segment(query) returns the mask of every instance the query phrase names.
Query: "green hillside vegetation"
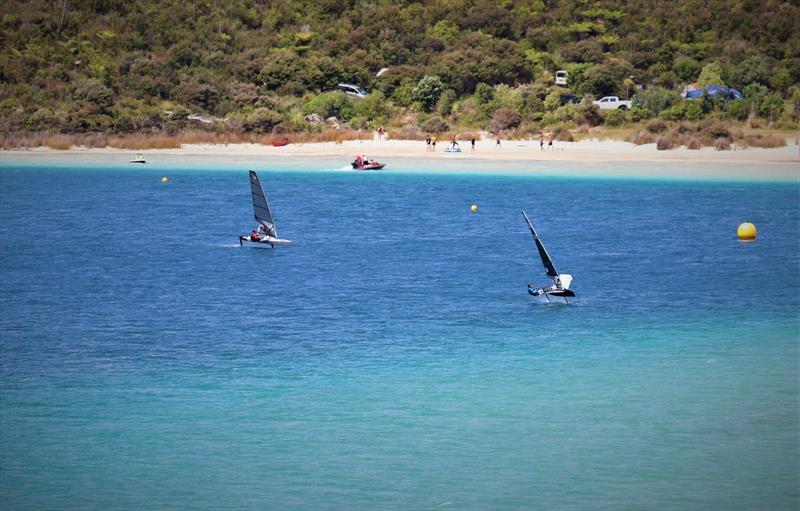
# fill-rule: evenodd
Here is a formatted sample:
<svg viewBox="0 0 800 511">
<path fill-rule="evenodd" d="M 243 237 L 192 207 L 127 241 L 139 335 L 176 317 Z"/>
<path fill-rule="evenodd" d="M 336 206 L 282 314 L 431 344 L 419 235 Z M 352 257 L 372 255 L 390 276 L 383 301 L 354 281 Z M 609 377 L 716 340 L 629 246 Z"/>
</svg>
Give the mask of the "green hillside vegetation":
<svg viewBox="0 0 800 511">
<path fill-rule="evenodd" d="M 17 144 L 21 134 L 183 135 L 189 131 L 237 140 L 287 133 L 321 137 L 332 126 L 324 120 L 335 116 L 342 132 L 386 127 L 391 136 L 421 137 L 425 133 L 484 129 L 522 138 L 544 129 L 580 132 L 595 126 L 624 127 L 637 122 L 643 134 L 654 118 L 700 132 L 718 122 L 795 129 L 800 121 L 800 7 L 788 2 L 738 0 L 621 1 L 451 0 L 412 2 L 325 0 L 281 2 L 253 1 L 54 0 L 22 2 L 7 0 L 0 5 L 0 113 L 5 146 Z M 741 91 L 746 99 L 729 101 L 708 97 L 693 101 L 681 100 L 680 90 L 693 81 L 703 85 L 728 85 Z M 632 110 L 601 112 L 590 101 L 606 95 L 634 98 Z M 370 91 L 365 99 L 334 91 L 339 82 L 356 84 Z M 554 86 L 554 71 L 567 69 L 570 79 L 567 88 Z M 560 94 L 569 92 L 584 99 L 580 105 L 561 105 Z"/>
</svg>

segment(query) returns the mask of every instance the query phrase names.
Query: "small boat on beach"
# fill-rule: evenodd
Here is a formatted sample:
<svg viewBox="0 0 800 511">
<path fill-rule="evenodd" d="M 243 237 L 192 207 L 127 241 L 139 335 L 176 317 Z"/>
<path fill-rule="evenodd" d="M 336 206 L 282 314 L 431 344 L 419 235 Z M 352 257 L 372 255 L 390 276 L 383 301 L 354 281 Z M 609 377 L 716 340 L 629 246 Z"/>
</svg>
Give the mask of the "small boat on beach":
<svg viewBox="0 0 800 511">
<path fill-rule="evenodd" d="M 249 173 L 253 206 L 254 212 L 254 216 L 259 225 L 253 230 L 249 236 L 239 235 L 240 246 L 247 242 L 249 246 L 262 248 L 273 247 L 276 245 L 289 245 L 293 243 L 292 241 L 279 238 L 271 210 L 259 179 L 255 171 L 250 170 Z"/>
<path fill-rule="evenodd" d="M 550 296 L 561 297 L 568 303 L 570 302 L 566 298 L 578 296 L 569 288 L 573 277 L 568 274 L 560 274 L 555 267 L 553 262 L 549 254 L 540 239 L 532 223 L 524 211 L 522 213 L 533 237 L 543 265 L 545 268 L 547 276 L 553 280 L 553 285 L 548 287 L 534 288 L 530 282 L 528 285 L 528 293 L 534 296 L 544 295 L 550 302 Z"/>
<path fill-rule="evenodd" d="M 284 137 L 284 138 L 273 140 L 272 145 L 275 147 L 280 147 L 288 145 L 290 143 L 289 139 Z"/>
<path fill-rule="evenodd" d="M 449 146 L 444 149 L 445 154 L 446 153 L 461 153 L 462 151 L 460 147 L 456 146 Z"/>
<path fill-rule="evenodd" d="M 145 164 L 146 162 L 145 158 L 144 158 L 142 153 L 138 153 L 133 159 L 129 160 L 129 163 L 140 164 Z"/>
<path fill-rule="evenodd" d="M 355 170 L 379 170 L 385 167 L 386 163 L 381 163 L 374 160 L 368 160 L 358 154 L 351 163 L 352 168 Z"/>
</svg>

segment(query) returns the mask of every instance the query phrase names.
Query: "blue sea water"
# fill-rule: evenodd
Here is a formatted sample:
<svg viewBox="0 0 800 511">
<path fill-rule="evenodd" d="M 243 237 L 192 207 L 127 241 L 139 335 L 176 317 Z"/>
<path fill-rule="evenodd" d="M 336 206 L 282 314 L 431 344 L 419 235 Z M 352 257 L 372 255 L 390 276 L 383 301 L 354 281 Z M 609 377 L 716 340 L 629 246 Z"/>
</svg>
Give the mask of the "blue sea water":
<svg viewBox="0 0 800 511">
<path fill-rule="evenodd" d="M 697 182 L 549 177 L 505 173 L 335 172 L 314 161 L 304 171 L 291 162 L 259 170 L 283 237 L 297 241 L 293 247 L 270 250 L 239 248 L 237 236 L 253 228 L 247 172 L 238 168 L 131 168 L 114 164 L 0 164 L 0 509 L 565 509 L 796 510 L 800 504 L 800 356 L 800 186 L 796 183 Z M 560 271 L 573 274 L 576 304 L 551 304 L 526 294 L 526 284 L 547 282 L 520 210 L 530 214 Z M 757 242 L 740 243 L 735 228 L 746 219 L 758 225 Z"/>
</svg>

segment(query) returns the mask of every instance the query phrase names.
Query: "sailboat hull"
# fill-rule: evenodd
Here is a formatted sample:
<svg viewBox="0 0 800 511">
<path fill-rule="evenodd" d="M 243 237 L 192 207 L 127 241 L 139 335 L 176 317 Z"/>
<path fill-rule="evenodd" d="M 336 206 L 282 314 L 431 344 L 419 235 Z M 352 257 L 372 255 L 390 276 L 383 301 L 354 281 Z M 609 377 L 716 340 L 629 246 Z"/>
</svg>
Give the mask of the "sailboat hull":
<svg viewBox="0 0 800 511">
<path fill-rule="evenodd" d="M 529 294 L 536 296 L 547 295 L 552 297 L 556 297 L 573 298 L 577 296 L 575 292 L 571 290 L 567 289 L 544 289 L 540 288 L 536 289 L 529 288 Z"/>
<path fill-rule="evenodd" d="M 261 238 L 257 241 L 252 241 L 250 236 L 239 236 L 240 246 L 247 246 L 255 248 L 271 248 L 275 246 L 287 246 L 293 244 L 293 241 L 266 236 Z"/>
</svg>

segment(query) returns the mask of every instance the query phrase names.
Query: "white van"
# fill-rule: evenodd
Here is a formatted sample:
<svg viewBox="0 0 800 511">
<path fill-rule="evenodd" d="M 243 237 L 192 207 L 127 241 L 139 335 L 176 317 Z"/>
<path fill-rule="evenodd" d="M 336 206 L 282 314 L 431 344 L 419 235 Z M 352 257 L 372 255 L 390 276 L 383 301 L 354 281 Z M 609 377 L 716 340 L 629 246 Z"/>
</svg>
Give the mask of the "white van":
<svg viewBox="0 0 800 511">
<path fill-rule="evenodd" d="M 366 97 L 368 93 L 362 88 L 355 85 L 343 83 L 339 83 L 336 89 L 346 94 L 361 98 Z"/>
<path fill-rule="evenodd" d="M 567 84 L 567 71 L 565 70 L 558 70 L 555 74 L 555 84 L 557 85 L 566 86 Z"/>
</svg>

